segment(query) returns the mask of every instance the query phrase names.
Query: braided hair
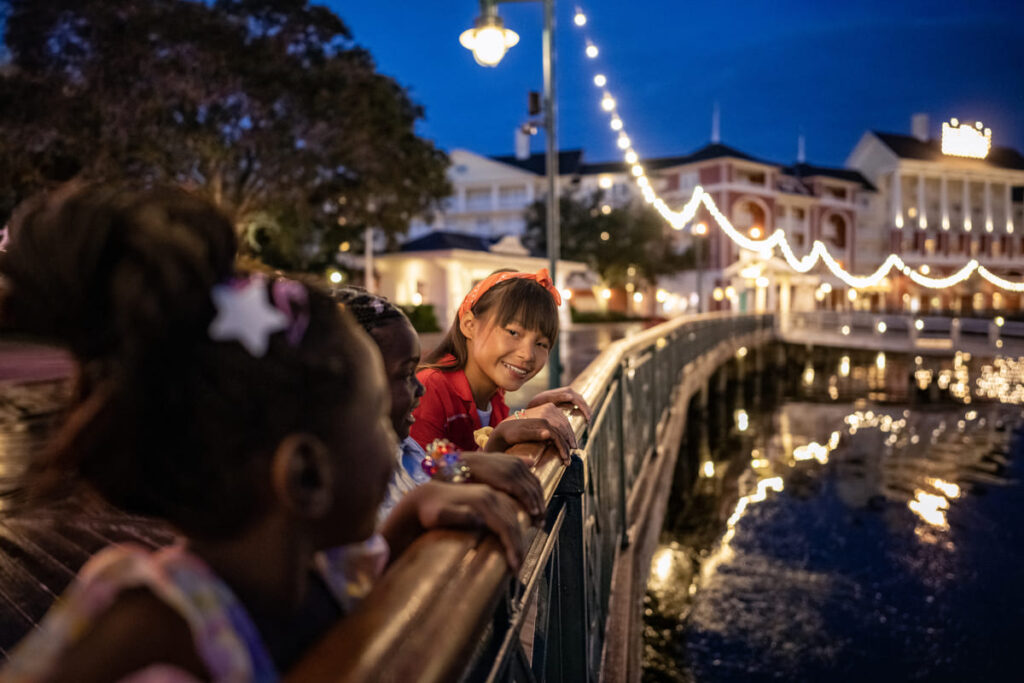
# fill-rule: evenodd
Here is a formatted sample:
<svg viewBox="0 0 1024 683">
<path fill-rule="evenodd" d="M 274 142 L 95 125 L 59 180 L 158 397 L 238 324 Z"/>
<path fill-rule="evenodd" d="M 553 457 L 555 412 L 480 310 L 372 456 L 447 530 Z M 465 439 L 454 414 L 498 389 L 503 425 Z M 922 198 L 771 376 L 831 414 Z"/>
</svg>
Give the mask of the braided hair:
<svg viewBox="0 0 1024 683">
<path fill-rule="evenodd" d="M 290 432 L 309 432 L 329 442 L 339 442 L 338 409 L 354 399 L 356 359 L 350 342 L 358 330 L 325 293 L 307 286 L 309 322 L 301 341 L 293 346 L 282 333 L 271 334 L 266 355 L 256 359 L 238 343 L 211 340 L 207 331 L 216 313 L 210 288 L 234 275 L 236 239 L 232 221 L 204 199 L 170 188 L 135 189 L 105 185 L 71 187 L 26 203 L 12 218 L 8 250 L 0 256 L 0 328 L 66 346 L 79 367 L 66 420 L 46 449 L 16 484 L 13 499 L 19 505 L 48 502 L 83 483 L 126 512 L 163 518 L 190 536 L 225 538 L 242 531 L 267 509 L 272 451 Z"/>
<path fill-rule="evenodd" d="M 393 321 L 407 318 L 404 312 L 397 306 L 385 297 L 374 294 L 362 288 L 353 286 L 348 286 L 338 289 L 335 293 L 335 300 L 343 306 L 368 333 Z"/>
</svg>

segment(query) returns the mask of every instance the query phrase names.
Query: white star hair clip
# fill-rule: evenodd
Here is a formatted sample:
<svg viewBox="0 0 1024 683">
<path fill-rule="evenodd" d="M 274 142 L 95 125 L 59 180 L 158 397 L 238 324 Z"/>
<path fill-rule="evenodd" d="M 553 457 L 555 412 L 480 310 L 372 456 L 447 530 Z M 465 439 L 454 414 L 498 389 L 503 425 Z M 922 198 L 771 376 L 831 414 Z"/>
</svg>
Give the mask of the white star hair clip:
<svg viewBox="0 0 1024 683">
<path fill-rule="evenodd" d="M 227 284 L 216 284 L 212 290 L 212 298 L 218 313 L 210 325 L 208 331 L 210 338 L 217 341 L 238 341 L 253 357 L 262 357 L 267 351 L 270 335 L 288 328 L 289 320 L 286 314 L 274 307 L 269 298 L 265 278 L 259 275 L 253 275 L 245 279 L 239 279 Z"/>
</svg>

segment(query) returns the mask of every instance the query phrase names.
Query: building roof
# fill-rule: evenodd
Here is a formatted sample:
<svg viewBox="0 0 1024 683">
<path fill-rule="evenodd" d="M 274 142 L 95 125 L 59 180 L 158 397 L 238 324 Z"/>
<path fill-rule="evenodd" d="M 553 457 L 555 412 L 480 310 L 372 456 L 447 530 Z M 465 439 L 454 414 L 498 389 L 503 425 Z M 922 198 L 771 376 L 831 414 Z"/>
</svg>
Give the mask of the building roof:
<svg viewBox="0 0 1024 683">
<path fill-rule="evenodd" d="M 624 162 L 602 162 L 600 163 L 593 163 L 581 164 L 579 172 L 582 175 L 591 175 L 605 173 L 626 173 L 629 169 L 629 165 Z"/>
<path fill-rule="evenodd" d="M 519 159 L 512 155 L 490 156 L 492 160 L 519 168 L 535 174 L 543 176 L 546 172 L 546 155 L 542 153 L 534 153 L 525 159 Z M 580 173 L 583 151 L 579 149 L 559 151 L 558 156 L 559 175 L 574 175 Z"/>
<path fill-rule="evenodd" d="M 860 184 L 863 188 L 872 191 L 877 189 L 859 171 L 848 169 L 817 166 L 805 163 L 798 163 L 781 169 L 783 173 L 798 178 L 820 176 L 832 178 Z"/>
<path fill-rule="evenodd" d="M 779 165 L 756 158 L 729 146 L 719 143 L 711 143 L 690 154 L 642 159 L 641 163 L 649 170 L 656 170 L 719 158 L 733 158 L 775 166 Z M 596 163 L 580 164 L 579 174 L 586 175 L 604 173 L 623 173 L 628 171 L 630 165 L 623 162 L 602 162 Z"/>
<path fill-rule="evenodd" d="M 907 135 L 872 131 L 873 134 L 900 158 L 930 161 L 942 161 L 949 158 L 941 152 L 941 140 L 922 141 L 915 137 Z M 993 147 L 985 159 L 978 159 L 974 161 L 996 167 L 1017 170 L 1024 170 L 1024 157 L 1017 150 L 1006 147 Z"/>
<path fill-rule="evenodd" d="M 459 249 L 477 251 L 489 251 L 493 243 L 491 239 L 471 234 L 449 231 L 433 231 L 419 238 L 407 242 L 402 245 L 400 251 L 406 252 L 415 251 L 425 251 Z"/>
</svg>

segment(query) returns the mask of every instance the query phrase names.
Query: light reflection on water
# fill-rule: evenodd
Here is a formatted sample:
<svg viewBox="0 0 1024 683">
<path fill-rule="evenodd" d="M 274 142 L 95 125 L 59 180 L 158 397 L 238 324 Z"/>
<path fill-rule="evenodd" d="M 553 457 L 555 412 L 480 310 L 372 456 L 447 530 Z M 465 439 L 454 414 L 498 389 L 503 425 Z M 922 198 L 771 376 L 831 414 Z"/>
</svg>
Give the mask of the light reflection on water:
<svg viewBox="0 0 1024 683">
<path fill-rule="evenodd" d="M 692 420 L 681 458 L 694 457 L 699 475 L 689 496 L 674 492 L 662 540 L 652 563 L 646 604 L 645 681 L 844 680 L 934 680 L 949 677 L 1015 679 L 1018 669 L 1010 635 L 1024 627 L 1024 591 L 1018 578 L 1024 561 L 1024 534 L 1018 529 L 1024 506 L 1018 461 L 1008 455 L 1012 427 L 1021 420 L 1021 408 L 978 400 L 1012 395 L 1024 365 L 975 360 L 965 355 L 943 361 L 878 354 L 816 357 L 796 366 L 795 383 L 776 385 L 768 375 L 725 397 L 709 419 Z M 994 393 L 985 379 L 1002 367 L 1003 384 Z"/>
</svg>

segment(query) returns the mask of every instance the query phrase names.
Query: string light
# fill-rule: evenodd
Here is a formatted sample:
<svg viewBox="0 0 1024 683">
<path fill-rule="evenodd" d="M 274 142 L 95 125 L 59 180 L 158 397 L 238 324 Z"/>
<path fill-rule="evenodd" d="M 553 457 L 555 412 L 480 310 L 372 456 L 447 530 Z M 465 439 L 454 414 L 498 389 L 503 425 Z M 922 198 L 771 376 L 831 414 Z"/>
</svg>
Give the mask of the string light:
<svg viewBox="0 0 1024 683">
<path fill-rule="evenodd" d="M 610 126 L 612 130 L 620 133 L 617 142 L 645 201 L 653 206 L 674 229 L 681 230 L 691 223 L 701 205 L 709 212 L 722 231 L 742 249 L 755 252 L 767 260 L 777 248 L 791 269 L 806 274 L 820 262 L 838 279 L 854 290 L 878 286 L 894 268 L 919 285 L 931 289 L 945 289 L 965 281 L 975 272 L 996 287 L 1013 292 L 1024 292 L 1024 282 L 1015 282 L 1002 278 L 972 259 L 955 272 L 945 277 L 929 277 L 930 268 L 926 266 L 913 270 L 896 254 L 890 253 L 872 274 L 860 276 L 849 273 L 820 240 L 813 241 L 809 253 L 797 258 L 782 229 L 777 229 L 765 238 L 753 239 L 738 231 L 717 206 L 711 196 L 699 185 L 694 189 L 690 199 L 680 211 L 674 211 L 655 192 L 642 168 L 638 166 L 639 156 L 631 146 L 632 142 L 623 132 L 624 125 L 616 110 L 617 104 L 611 93 L 605 91 L 600 102 L 602 109 L 611 115 Z M 588 58 L 596 58 L 599 53 L 597 46 L 587 37 L 585 52 Z M 577 8 L 575 23 L 581 28 L 587 24 L 586 16 Z M 604 74 L 595 74 L 594 84 L 602 88 L 608 83 Z M 895 216 L 896 227 L 902 230 L 904 222 L 902 214 Z M 971 221 L 968 216 L 964 221 L 964 231 L 971 231 Z M 759 237 L 762 232 L 759 228 L 751 233 Z"/>
</svg>

